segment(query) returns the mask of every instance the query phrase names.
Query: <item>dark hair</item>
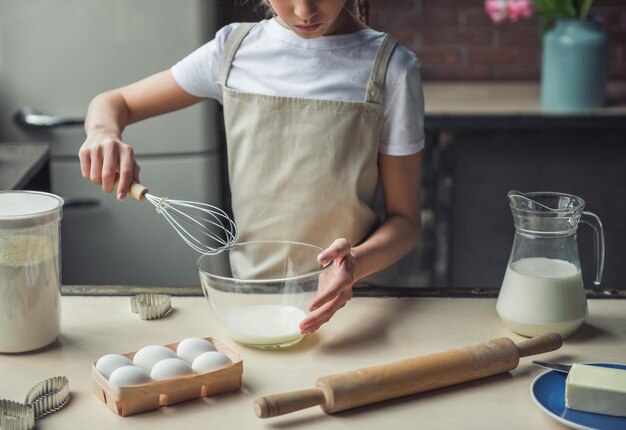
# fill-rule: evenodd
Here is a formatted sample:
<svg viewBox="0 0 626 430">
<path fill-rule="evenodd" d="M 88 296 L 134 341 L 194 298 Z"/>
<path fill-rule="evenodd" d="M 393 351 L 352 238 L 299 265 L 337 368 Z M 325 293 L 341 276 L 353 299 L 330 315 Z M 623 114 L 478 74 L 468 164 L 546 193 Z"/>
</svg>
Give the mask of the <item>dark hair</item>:
<svg viewBox="0 0 626 430">
<path fill-rule="evenodd" d="M 369 0 L 356 0 L 355 3 L 356 10 L 358 19 L 362 22 L 367 25 L 369 25 Z"/>
<path fill-rule="evenodd" d="M 356 13 L 357 18 L 362 22 L 367 25 L 369 24 L 369 0 L 354 0 L 354 6 Z M 273 11 L 267 0 L 261 0 L 258 4 L 258 9 L 262 10 L 264 15 L 270 17 L 274 15 Z"/>
</svg>

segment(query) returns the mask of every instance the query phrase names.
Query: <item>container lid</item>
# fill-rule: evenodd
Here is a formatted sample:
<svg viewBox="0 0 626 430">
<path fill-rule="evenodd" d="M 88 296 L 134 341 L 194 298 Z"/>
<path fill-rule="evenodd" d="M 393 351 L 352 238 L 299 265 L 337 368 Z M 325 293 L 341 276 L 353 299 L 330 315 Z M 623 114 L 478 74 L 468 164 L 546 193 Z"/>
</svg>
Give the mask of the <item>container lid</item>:
<svg viewBox="0 0 626 430">
<path fill-rule="evenodd" d="M 39 226 L 59 221 L 62 216 L 61 210 L 64 202 L 62 198 L 53 194 L 35 191 L 0 191 L 0 229 L 15 229 Z"/>
</svg>

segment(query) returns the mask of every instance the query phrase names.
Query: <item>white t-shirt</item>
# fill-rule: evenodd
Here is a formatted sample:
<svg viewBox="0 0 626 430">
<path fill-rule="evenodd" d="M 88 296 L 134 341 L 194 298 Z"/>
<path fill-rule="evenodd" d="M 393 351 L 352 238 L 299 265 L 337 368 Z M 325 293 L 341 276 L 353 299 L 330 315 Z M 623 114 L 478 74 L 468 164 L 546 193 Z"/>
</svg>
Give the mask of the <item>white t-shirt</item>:
<svg viewBox="0 0 626 430">
<path fill-rule="evenodd" d="M 273 19 L 262 21 L 251 30 L 240 46 L 233 60 L 226 84 L 230 88 L 240 91 L 267 95 L 363 102 L 374 60 L 384 34 L 370 29 L 363 30 L 348 34 L 325 36 L 313 39 L 303 39 Z M 414 53 L 398 44 L 390 59 L 383 91 L 384 121 L 379 151 L 386 154 L 400 156 L 418 152 L 424 147 L 424 105 L 420 74 L 420 64 Z M 172 67 L 173 76 L 182 89 L 195 96 L 215 99 L 221 103 L 222 96 L 218 81 L 219 63 L 225 40 L 237 24 L 231 24 L 218 31 L 214 39 L 187 56 Z"/>
</svg>

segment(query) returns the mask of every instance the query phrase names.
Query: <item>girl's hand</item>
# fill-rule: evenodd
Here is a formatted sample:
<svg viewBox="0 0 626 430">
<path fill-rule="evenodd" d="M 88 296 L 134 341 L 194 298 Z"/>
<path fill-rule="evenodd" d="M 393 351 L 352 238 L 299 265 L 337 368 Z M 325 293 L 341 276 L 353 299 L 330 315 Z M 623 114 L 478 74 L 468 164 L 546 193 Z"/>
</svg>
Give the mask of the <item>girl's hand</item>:
<svg viewBox="0 0 626 430">
<path fill-rule="evenodd" d="M 346 239 L 337 239 L 317 257 L 320 264 L 326 264 L 332 261 L 332 265 L 321 273 L 316 297 L 309 307 L 311 314 L 301 322 L 300 327 L 301 333 L 306 334 L 312 333 L 325 323 L 352 298 L 352 287 L 354 283 L 354 260 L 350 252 L 350 245 Z"/>
<path fill-rule="evenodd" d="M 133 148 L 129 145 L 125 144 L 117 134 L 110 132 L 98 131 L 89 134 L 79 151 L 80 164 L 82 176 L 97 185 L 101 185 L 103 191 L 109 193 L 113 191 L 116 183 L 116 177 L 119 177 L 117 197 L 119 201 L 125 200 L 131 180 L 139 182 L 139 167 L 135 160 Z"/>
</svg>

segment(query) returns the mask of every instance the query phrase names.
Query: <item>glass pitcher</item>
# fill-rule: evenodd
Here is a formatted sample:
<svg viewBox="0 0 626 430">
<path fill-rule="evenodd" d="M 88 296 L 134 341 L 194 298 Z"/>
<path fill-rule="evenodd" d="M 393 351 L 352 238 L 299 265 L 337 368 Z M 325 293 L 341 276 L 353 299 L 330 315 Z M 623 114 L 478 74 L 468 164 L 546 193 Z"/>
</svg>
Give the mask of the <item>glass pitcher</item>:
<svg viewBox="0 0 626 430">
<path fill-rule="evenodd" d="M 576 235 L 579 221 L 594 228 L 595 272 L 594 284 L 600 285 L 604 261 L 604 234 L 600 219 L 594 214 L 583 210 L 585 203 L 581 198 L 569 194 L 550 192 L 523 193 L 511 190 L 508 195 L 515 225 L 515 235 L 512 250 L 496 305 L 497 312 L 502 320 L 513 332 L 529 337 L 549 332 L 557 332 L 564 337 L 572 333 L 581 326 L 587 314 L 587 301 L 582 279 Z"/>
</svg>

